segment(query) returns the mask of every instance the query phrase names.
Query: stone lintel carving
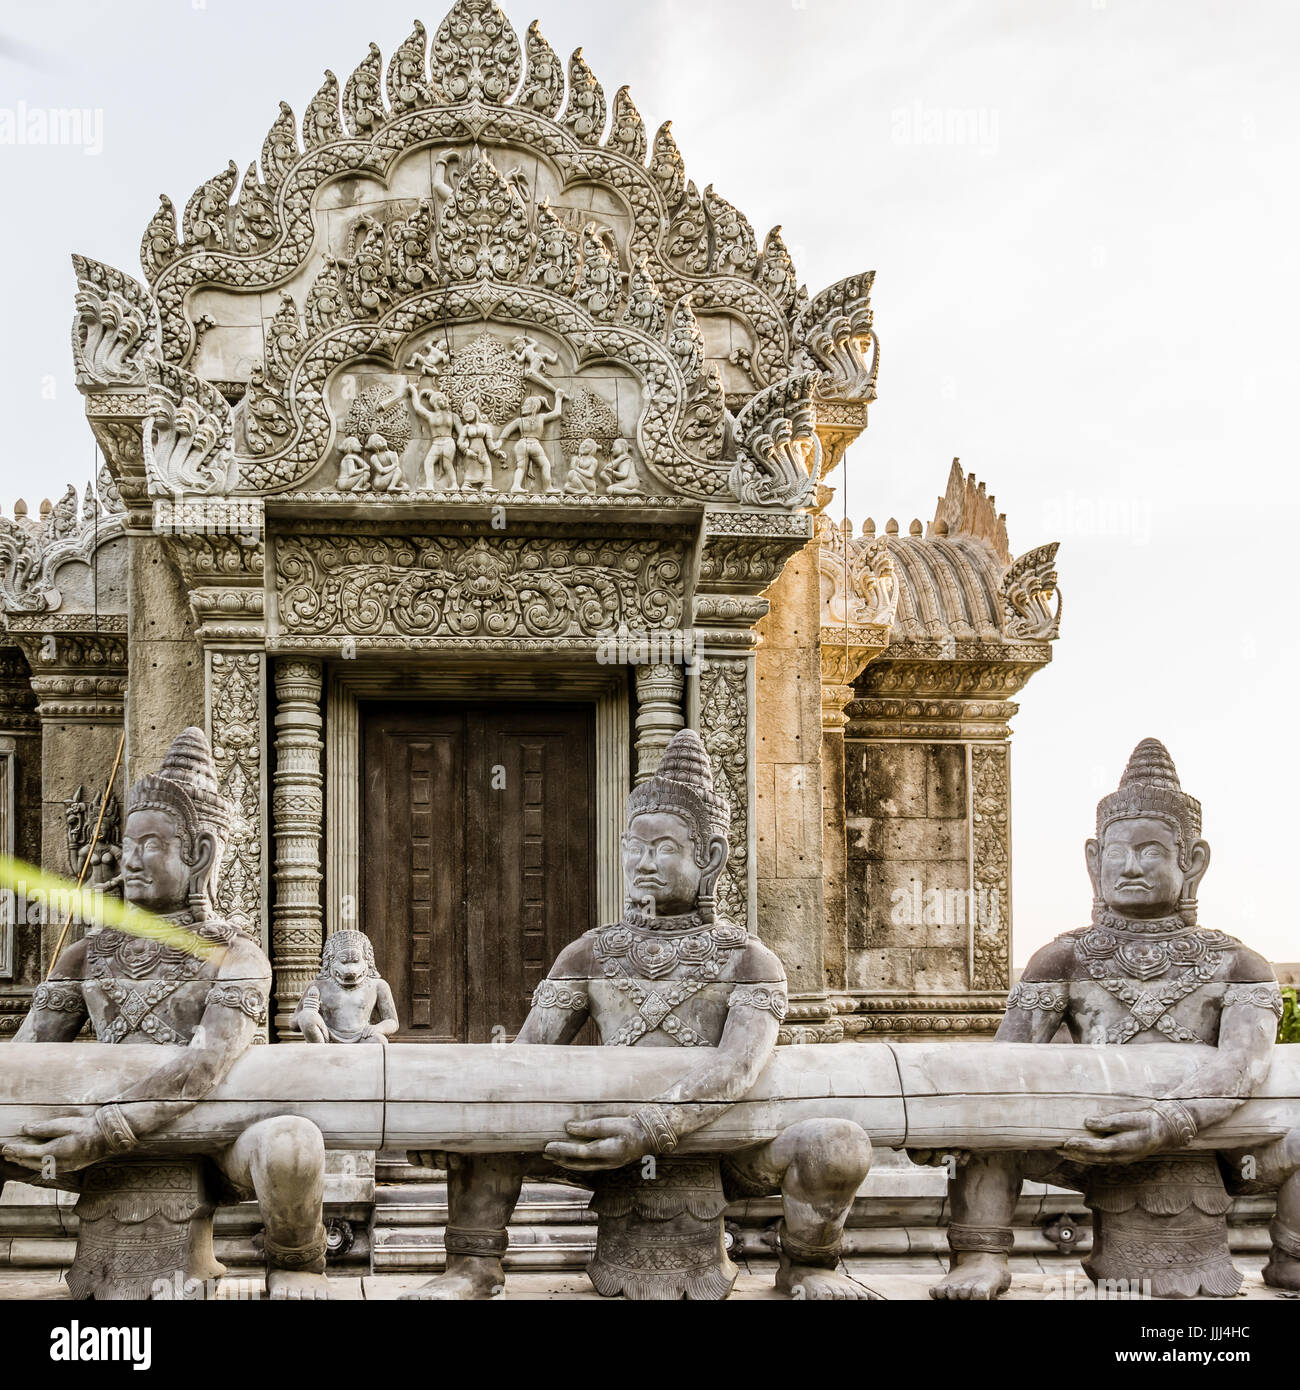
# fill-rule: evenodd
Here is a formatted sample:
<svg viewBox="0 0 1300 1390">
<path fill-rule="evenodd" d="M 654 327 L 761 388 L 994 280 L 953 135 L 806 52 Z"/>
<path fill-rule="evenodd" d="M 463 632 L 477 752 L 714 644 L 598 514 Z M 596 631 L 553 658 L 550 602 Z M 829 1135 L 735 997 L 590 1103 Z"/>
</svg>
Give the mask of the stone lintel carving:
<svg viewBox="0 0 1300 1390">
<path fill-rule="evenodd" d="M 36 734 L 40 733 L 40 718 L 30 683 L 31 675 L 29 664 L 20 650 L 14 646 L 0 647 L 0 733 L 8 736 Z"/>
<path fill-rule="evenodd" d="M 868 665 L 855 685 L 858 698 L 894 696 L 913 699 L 992 698 L 1010 697 L 1021 691 L 1031 676 L 1051 660 L 1051 647 L 1022 648 L 1012 651 L 981 643 L 953 644 L 946 655 L 940 650 L 928 650 L 930 644 L 891 643 L 880 657 Z"/>
<path fill-rule="evenodd" d="M 704 534 L 700 550 L 696 605 L 711 614 L 708 621 L 721 625 L 750 625 L 763 615 L 753 606 L 724 604 L 725 596 L 746 596 L 756 599 L 778 578 L 788 561 L 806 546 L 813 533 L 813 518 L 803 515 L 784 516 L 774 513 L 728 513 L 711 511 L 706 513 Z"/>
<path fill-rule="evenodd" d="M 275 844 L 275 898 L 272 914 L 272 962 L 275 974 L 275 1026 L 281 1039 L 294 1037 L 292 1019 L 303 992 L 319 972 L 323 939 L 323 916 L 320 898 L 321 872 L 320 850 L 323 832 L 322 715 L 323 670 L 319 660 L 281 657 L 274 664 L 276 711 L 275 765 L 272 796 Z"/>
<path fill-rule="evenodd" d="M 369 648 L 448 644 L 536 650 L 594 650 L 618 635 L 682 629 L 686 542 L 661 529 L 657 540 L 634 536 L 558 536 L 518 523 L 505 533 L 468 525 L 444 527 L 442 535 L 414 532 L 397 536 L 371 525 L 348 532 L 313 529 L 276 540 L 275 559 L 278 623 L 274 638 L 279 647 L 310 644 L 325 650 L 345 642 Z"/>
</svg>

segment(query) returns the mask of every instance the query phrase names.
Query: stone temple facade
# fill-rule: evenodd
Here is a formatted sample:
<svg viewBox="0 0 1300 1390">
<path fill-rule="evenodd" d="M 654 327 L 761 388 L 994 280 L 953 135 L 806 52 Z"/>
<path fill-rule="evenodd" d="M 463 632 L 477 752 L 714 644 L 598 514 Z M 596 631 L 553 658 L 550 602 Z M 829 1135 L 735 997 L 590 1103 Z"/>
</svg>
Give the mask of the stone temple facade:
<svg viewBox="0 0 1300 1390">
<path fill-rule="evenodd" d="M 179 209 L 165 197 L 143 233 L 143 280 L 77 255 L 73 355 L 88 422 L 105 461 L 91 487 L 0 521 L 0 849 L 52 873 L 112 885 L 119 810 L 102 800 L 121 744 L 115 793 L 158 763 L 178 728 L 204 726 L 239 819 L 220 880 L 220 908 L 258 930 L 276 970 L 271 1042 L 293 1040 L 292 1016 L 331 932 L 360 926 L 395 992 L 402 1041 L 487 1041 L 518 1028 L 533 990 L 564 942 L 621 914 L 619 844 L 626 797 L 681 726 L 699 729 L 733 805 L 733 850 L 719 898 L 782 957 L 793 994 L 785 1041 L 968 1036 L 994 1030 L 1011 982 L 1010 722 L 1019 690 L 1050 659 L 1060 617 L 1052 544 L 1015 556 L 992 498 L 955 464 L 932 523 L 850 533 L 823 481 L 867 425 L 880 361 L 867 272 L 809 294 L 776 228 L 761 240 L 740 210 L 691 178 L 667 124 L 651 137 L 625 87 L 610 98 L 579 52 L 564 65 L 533 24 L 522 38 L 489 0 L 460 0 L 432 34 L 419 25 L 386 59 L 375 45 L 343 83 L 330 73 L 299 119 L 282 103 L 258 158 L 207 178 Z M 0 927 L 0 1034 L 14 1032 L 63 926 L 20 900 Z"/>
</svg>

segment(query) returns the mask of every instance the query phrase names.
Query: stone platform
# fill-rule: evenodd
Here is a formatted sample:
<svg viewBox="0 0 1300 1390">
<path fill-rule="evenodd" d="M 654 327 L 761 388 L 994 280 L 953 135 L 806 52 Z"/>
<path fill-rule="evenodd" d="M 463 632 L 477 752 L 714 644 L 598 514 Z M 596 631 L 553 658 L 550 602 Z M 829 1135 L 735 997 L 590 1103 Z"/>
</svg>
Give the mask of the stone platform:
<svg viewBox="0 0 1300 1390">
<path fill-rule="evenodd" d="M 1013 1286 L 1003 1301 L 1092 1301 L 1093 1293 L 1076 1260 L 1019 1258 L 1013 1261 Z M 938 1258 L 910 1260 L 892 1259 L 847 1261 L 848 1272 L 887 1301 L 928 1301 L 928 1289 L 945 1267 Z M 509 1274 L 504 1301 L 572 1300 L 603 1301 L 580 1271 L 523 1272 Z M 332 1276 L 336 1298 L 349 1301 L 393 1301 L 427 1281 L 427 1274 L 344 1275 Z M 72 1300 L 60 1274 L 53 1271 L 0 1271 L 0 1301 L 43 1300 Z M 753 1261 L 742 1272 L 731 1299 L 744 1301 L 780 1298 L 773 1289 L 774 1263 Z M 234 1301 L 260 1299 L 265 1291 L 260 1270 L 235 1273 L 220 1281 L 217 1297 Z M 1254 1301 L 1300 1300 L 1265 1287 L 1260 1277 L 1261 1257 L 1237 1261 L 1247 1275 L 1241 1298 Z M 1234 1305 L 1238 1300 L 1201 1299 L 1192 1301 Z"/>
</svg>

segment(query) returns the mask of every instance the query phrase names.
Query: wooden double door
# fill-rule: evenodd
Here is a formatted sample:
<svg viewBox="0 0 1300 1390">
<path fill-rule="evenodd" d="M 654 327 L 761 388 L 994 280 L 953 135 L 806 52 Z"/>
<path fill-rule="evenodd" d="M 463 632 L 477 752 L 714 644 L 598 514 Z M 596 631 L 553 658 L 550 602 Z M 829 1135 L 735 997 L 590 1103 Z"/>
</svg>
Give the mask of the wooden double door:
<svg viewBox="0 0 1300 1390">
<path fill-rule="evenodd" d="M 387 704 L 362 706 L 362 925 L 373 941 L 379 970 L 392 987 L 401 1026 L 394 1041 L 479 1042 L 514 1036 L 526 1016 L 532 993 L 563 946 L 594 924 L 594 713 L 592 707 L 537 702 L 526 705 Z"/>
</svg>

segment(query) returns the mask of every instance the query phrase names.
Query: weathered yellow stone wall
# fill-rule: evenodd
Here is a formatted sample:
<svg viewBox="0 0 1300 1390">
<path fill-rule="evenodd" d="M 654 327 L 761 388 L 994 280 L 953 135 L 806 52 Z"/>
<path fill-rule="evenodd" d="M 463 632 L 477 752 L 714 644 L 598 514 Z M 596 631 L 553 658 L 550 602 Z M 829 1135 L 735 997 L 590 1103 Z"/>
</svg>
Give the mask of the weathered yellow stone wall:
<svg viewBox="0 0 1300 1390">
<path fill-rule="evenodd" d="M 161 537 L 138 534 L 132 537 L 128 608 L 128 630 L 131 642 L 126 720 L 127 728 L 126 760 L 128 785 L 157 767 L 173 739 L 184 727 L 204 725 L 203 654 L 195 636 L 185 584 Z"/>
<path fill-rule="evenodd" d="M 772 610 L 756 627 L 762 640 L 756 655 L 756 827 L 758 926 L 760 938 L 777 952 L 785 965 L 791 994 L 820 993 L 825 990 L 822 829 L 820 599 L 817 548 L 814 544 L 792 559 L 767 593 Z"/>
</svg>

